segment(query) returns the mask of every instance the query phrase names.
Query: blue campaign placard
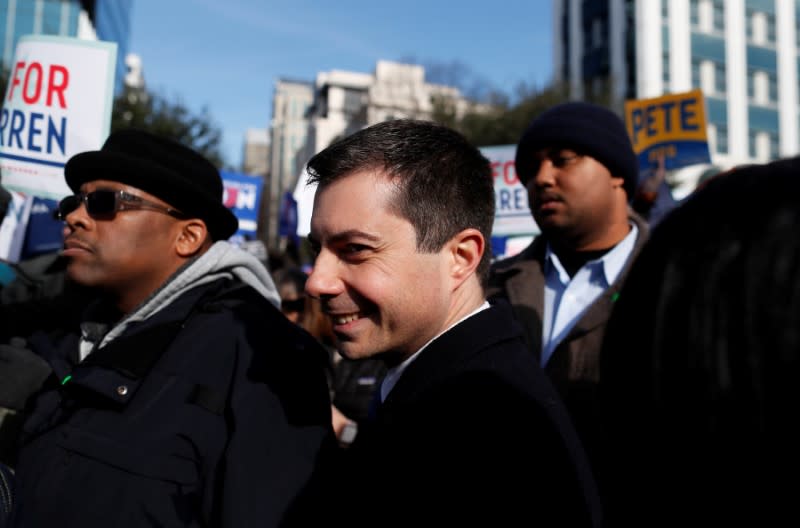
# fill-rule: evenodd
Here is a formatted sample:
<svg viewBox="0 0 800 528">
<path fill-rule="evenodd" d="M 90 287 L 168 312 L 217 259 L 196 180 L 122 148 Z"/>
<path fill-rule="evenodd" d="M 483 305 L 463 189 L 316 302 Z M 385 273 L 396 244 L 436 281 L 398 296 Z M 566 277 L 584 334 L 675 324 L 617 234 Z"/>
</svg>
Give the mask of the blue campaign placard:
<svg viewBox="0 0 800 528">
<path fill-rule="evenodd" d="M 223 170 L 219 172 L 223 180 L 224 190 L 223 203 L 235 214 L 239 221 L 238 235 L 255 236 L 257 231 L 259 211 L 263 186 L 263 181 L 261 177 L 241 173 L 237 173 Z"/>
</svg>

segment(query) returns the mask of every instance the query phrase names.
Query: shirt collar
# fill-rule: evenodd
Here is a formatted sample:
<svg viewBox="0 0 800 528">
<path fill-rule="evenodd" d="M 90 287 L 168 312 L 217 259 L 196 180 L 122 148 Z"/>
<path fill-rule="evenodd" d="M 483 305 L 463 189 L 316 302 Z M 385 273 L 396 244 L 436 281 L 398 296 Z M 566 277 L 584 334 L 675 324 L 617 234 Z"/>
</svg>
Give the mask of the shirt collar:
<svg viewBox="0 0 800 528">
<path fill-rule="evenodd" d="M 638 228 L 635 223 L 630 223 L 631 229 L 625 238 L 604 255 L 598 259 L 587 262 L 586 266 L 601 266 L 604 277 L 608 285 L 612 284 L 620 274 L 629 256 L 633 250 L 638 234 Z M 569 282 L 570 278 L 557 256 L 553 251 L 549 243 L 546 245 L 545 260 L 545 274 L 549 275 L 556 272 L 561 283 L 565 284 Z"/>
<path fill-rule="evenodd" d="M 405 360 L 400 364 L 388 370 L 380 387 L 380 392 L 381 402 L 385 401 L 386 398 L 401 376 L 404 371 L 418 356 L 432 342 L 455 326 L 472 316 L 490 307 L 489 301 L 484 301 L 483 304 L 473 311 L 460 319 L 430 340 L 416 352 Z"/>
</svg>

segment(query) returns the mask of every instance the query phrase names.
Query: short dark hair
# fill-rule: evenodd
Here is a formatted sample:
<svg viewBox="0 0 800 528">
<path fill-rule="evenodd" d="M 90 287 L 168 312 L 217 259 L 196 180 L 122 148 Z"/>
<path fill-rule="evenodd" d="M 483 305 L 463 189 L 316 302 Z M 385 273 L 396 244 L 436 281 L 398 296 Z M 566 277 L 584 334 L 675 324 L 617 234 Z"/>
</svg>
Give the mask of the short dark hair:
<svg viewBox="0 0 800 528">
<path fill-rule="evenodd" d="M 491 258 L 491 236 L 495 207 L 493 183 L 489 161 L 459 133 L 447 127 L 425 121 L 403 119 L 378 123 L 342 139 L 312 157 L 307 166 L 309 176 L 308 183 L 317 183 L 320 188 L 357 170 L 382 169 L 398 185 L 394 204 L 399 214 L 410 222 L 415 229 L 417 249 L 422 252 L 435 252 L 460 231 L 469 228 L 479 229 L 485 240 L 485 251 L 476 271 L 483 286 L 486 282 Z"/>
</svg>

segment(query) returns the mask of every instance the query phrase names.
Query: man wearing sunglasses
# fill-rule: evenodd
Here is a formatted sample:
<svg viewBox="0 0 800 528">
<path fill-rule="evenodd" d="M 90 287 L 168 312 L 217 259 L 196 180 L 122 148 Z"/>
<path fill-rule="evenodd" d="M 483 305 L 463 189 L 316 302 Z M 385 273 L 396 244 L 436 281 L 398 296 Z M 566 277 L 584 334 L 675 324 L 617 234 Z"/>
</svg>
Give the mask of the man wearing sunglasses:
<svg viewBox="0 0 800 528">
<path fill-rule="evenodd" d="M 80 327 L 65 336 L 37 335 L 29 343 L 53 370 L 36 398 L 25 427 L 17 470 L 18 504 L 10 526 L 277 526 L 297 519 L 292 515 L 311 499 L 310 482 L 315 462 L 331 434 L 323 351 L 309 335 L 282 317 L 274 284 L 259 260 L 225 241 L 237 230 L 237 219 L 222 203 L 223 188 L 219 172 L 203 156 L 175 142 L 134 129 L 113 133 L 99 151 L 77 154 L 65 166 L 66 181 L 75 194 L 60 201 L 57 214 L 64 222 L 64 250 L 69 280 L 96 289 L 97 297 L 85 311 Z"/>
<path fill-rule="evenodd" d="M 527 343 L 563 397 L 590 456 L 596 445 L 594 414 L 594 393 L 599 375 L 599 357 L 605 326 L 632 260 L 643 244 L 648 232 L 646 223 L 629 208 L 638 177 L 638 162 L 622 119 L 608 109 L 589 103 L 571 102 L 555 106 L 534 119 L 519 141 L 515 159 L 517 176 L 528 191 L 530 208 L 541 234 L 519 254 L 494 264 L 491 271 L 489 297 L 507 299 L 513 307 L 515 317 L 523 324 Z"/>
</svg>

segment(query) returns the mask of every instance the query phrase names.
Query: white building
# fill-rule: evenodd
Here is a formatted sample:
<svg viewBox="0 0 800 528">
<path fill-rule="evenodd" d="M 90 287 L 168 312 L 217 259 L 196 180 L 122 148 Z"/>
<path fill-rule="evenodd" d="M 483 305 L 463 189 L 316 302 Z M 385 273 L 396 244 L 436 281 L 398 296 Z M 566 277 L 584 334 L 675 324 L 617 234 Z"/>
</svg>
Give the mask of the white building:
<svg viewBox="0 0 800 528">
<path fill-rule="evenodd" d="M 283 189 L 292 189 L 298 204 L 298 232 L 302 235 L 308 232 L 309 210 L 315 190 L 306 187 L 300 176 L 307 161 L 315 154 L 337 140 L 368 126 L 387 120 L 403 118 L 431 119 L 437 100 L 451 106 L 457 116 L 463 115 L 473 104 L 465 99 L 455 87 L 425 83 L 425 72 L 422 66 L 381 60 L 377 62 L 374 73 L 369 73 L 335 70 L 318 73 L 313 87 L 313 103 L 307 110 L 308 124 L 305 146 L 296 156 L 297 167 L 292 176 L 291 186 L 284 186 Z M 273 135 L 273 152 L 276 139 Z"/>
<path fill-rule="evenodd" d="M 422 66 L 381 60 L 377 62 L 374 73 L 369 74 L 336 70 L 318 73 L 315 85 L 315 99 L 310 115 L 308 140 L 305 152 L 307 158 L 328 146 L 333 140 L 350 134 L 367 126 L 388 120 L 402 118 L 431 119 L 435 100 L 440 97 L 455 105 L 456 114 L 464 114 L 470 103 L 460 93 L 457 88 L 425 82 L 425 72 Z"/>
<path fill-rule="evenodd" d="M 246 130 L 243 148 L 243 154 L 242 171 L 247 174 L 263 176 L 269 174 L 270 146 L 270 135 L 268 129 L 250 128 Z"/>
<path fill-rule="evenodd" d="M 554 0 L 553 9 L 555 81 L 567 83 L 572 99 L 606 99 L 621 111 L 624 99 L 640 99 L 701 88 L 706 96 L 709 140 L 713 164 L 723 167 L 796 155 L 800 150 L 800 130 L 798 90 L 798 51 L 800 16 L 800 0 Z M 700 175 L 703 166 L 691 174 Z"/>
<path fill-rule="evenodd" d="M 272 117 L 270 128 L 271 139 L 268 183 L 263 200 L 262 218 L 266 219 L 265 225 L 267 242 L 271 247 L 278 241 L 278 219 L 280 203 L 284 193 L 293 190 L 299 172 L 306 159 L 298 159 L 298 154 L 305 147 L 308 128 L 307 112 L 314 99 L 314 86 L 309 82 L 285 79 L 279 79 L 274 86 Z"/>
<path fill-rule="evenodd" d="M 326 147 L 336 139 L 350 134 L 366 126 L 368 122 L 367 115 L 368 95 L 370 86 L 374 83 L 374 76 L 370 74 L 336 70 L 318 73 L 315 84 L 314 101 L 310 111 L 307 139 L 303 154 L 303 163 L 307 162 L 312 155 Z"/>
</svg>

